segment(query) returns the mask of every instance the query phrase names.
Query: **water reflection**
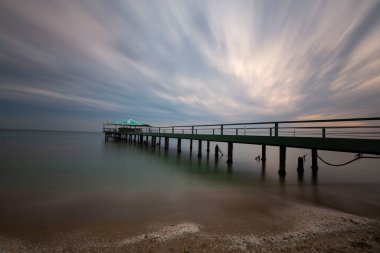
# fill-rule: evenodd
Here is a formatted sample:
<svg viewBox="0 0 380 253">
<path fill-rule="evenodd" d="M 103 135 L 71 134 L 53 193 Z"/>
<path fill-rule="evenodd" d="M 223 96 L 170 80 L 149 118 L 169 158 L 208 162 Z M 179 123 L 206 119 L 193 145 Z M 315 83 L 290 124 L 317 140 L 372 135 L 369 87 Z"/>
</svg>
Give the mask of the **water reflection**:
<svg viewBox="0 0 380 253">
<path fill-rule="evenodd" d="M 313 185 L 317 185 L 318 183 L 318 174 L 317 170 L 312 170 L 312 183 Z"/>
<path fill-rule="evenodd" d="M 297 173 L 298 176 L 298 180 L 299 184 L 302 184 L 304 180 L 304 173 L 297 172 L 299 173 Z"/>
<path fill-rule="evenodd" d="M 265 182 L 266 172 L 266 161 L 264 160 L 262 160 L 261 167 L 261 182 L 263 183 Z"/>
<path fill-rule="evenodd" d="M 186 142 L 182 142 L 183 148 L 181 153 L 177 153 L 177 145 L 170 145 L 168 149 L 155 148 L 151 145 L 137 143 L 137 145 L 123 145 L 122 148 L 129 149 L 132 147 L 136 149 L 135 157 L 130 157 L 125 159 L 134 159 L 138 157 L 143 160 L 154 159 L 153 163 L 157 172 L 165 174 L 170 168 L 170 174 L 179 175 L 192 178 L 193 179 L 196 174 L 197 180 L 205 180 L 211 183 L 221 183 L 226 182 L 227 178 L 229 183 L 234 185 L 243 187 L 249 185 L 253 186 L 274 184 L 284 186 L 285 184 L 290 185 L 305 183 L 304 175 L 295 173 L 298 170 L 290 170 L 288 177 L 282 176 L 277 173 L 277 162 L 269 157 L 268 161 L 258 160 L 250 156 L 249 159 L 241 156 L 246 153 L 236 152 L 236 157 L 233 164 L 227 164 L 225 156 L 215 157 L 206 152 L 199 158 L 197 149 L 186 149 Z M 107 153 L 112 152 L 111 150 L 115 148 L 121 148 L 120 143 L 114 142 L 109 142 L 107 146 Z M 319 183 L 315 174 L 311 179 L 314 184 Z M 160 160 L 165 161 L 164 169 L 160 164 Z M 111 147 L 112 144 L 120 147 Z M 153 155 L 149 159 L 147 155 Z M 245 151 L 248 148 L 244 147 Z"/>
</svg>

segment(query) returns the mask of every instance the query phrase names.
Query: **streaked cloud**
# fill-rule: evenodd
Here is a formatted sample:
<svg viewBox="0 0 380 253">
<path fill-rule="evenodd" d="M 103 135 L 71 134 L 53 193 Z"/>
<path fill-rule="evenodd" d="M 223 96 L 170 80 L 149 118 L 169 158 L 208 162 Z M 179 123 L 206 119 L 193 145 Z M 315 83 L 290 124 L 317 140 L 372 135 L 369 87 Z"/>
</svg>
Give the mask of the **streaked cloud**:
<svg viewBox="0 0 380 253">
<path fill-rule="evenodd" d="M 98 128 L 102 121 L 132 117 L 142 121 L 160 124 L 185 123 L 204 123 L 309 118 L 313 117 L 341 117 L 378 116 L 380 89 L 380 2 L 376 0 L 352 1 L 335 0 L 329 1 L 123 1 L 9 1 L 0 2 L 0 102 L 2 118 L 0 127 L 17 127 L 18 122 L 38 128 L 32 117 L 25 123 L 25 109 L 41 122 L 60 116 L 71 121 L 67 128 Z M 49 128 L 58 128 L 53 123 Z M 65 127 L 60 121 L 59 128 Z"/>
</svg>

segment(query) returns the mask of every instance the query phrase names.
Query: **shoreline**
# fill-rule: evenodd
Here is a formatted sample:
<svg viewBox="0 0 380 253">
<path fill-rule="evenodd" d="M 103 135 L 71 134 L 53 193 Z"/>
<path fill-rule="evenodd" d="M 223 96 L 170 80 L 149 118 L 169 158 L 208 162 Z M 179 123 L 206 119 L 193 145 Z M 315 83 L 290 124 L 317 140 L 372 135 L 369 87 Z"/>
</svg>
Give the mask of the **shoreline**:
<svg viewBox="0 0 380 253">
<path fill-rule="evenodd" d="M 314 251 L 331 252 L 378 252 L 380 248 L 380 218 L 358 215 L 287 198 L 277 194 L 265 193 L 256 194 L 237 192 L 186 192 L 146 193 L 52 192 L 20 192 L 16 193 L 2 192 L 0 198 L 1 203 L 8 203 L 7 208 L 0 210 L 0 251 L 9 252 L 48 252 L 52 251 L 89 252 L 281 252 L 282 250 L 296 252 Z"/>
</svg>

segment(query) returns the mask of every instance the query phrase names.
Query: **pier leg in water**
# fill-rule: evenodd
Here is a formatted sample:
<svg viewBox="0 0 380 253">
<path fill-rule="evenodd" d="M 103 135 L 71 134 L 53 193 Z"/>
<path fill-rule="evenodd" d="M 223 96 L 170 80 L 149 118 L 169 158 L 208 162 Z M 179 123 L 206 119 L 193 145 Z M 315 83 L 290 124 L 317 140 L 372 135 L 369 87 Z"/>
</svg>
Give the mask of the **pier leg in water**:
<svg viewBox="0 0 380 253">
<path fill-rule="evenodd" d="M 159 137 L 158 146 L 161 147 L 161 137 Z"/>
<path fill-rule="evenodd" d="M 198 157 L 201 157 L 202 155 L 202 140 L 198 140 Z"/>
<path fill-rule="evenodd" d="M 148 136 L 146 136 L 146 145 L 148 145 Z"/>
<path fill-rule="evenodd" d="M 192 150 L 193 146 L 193 141 L 194 140 L 190 139 L 190 150 Z"/>
<path fill-rule="evenodd" d="M 262 155 L 261 159 L 264 163 L 266 160 L 266 145 L 262 145 Z"/>
<path fill-rule="evenodd" d="M 207 150 L 206 150 L 208 154 L 210 151 L 210 141 L 207 141 Z"/>
<path fill-rule="evenodd" d="M 278 172 L 280 176 L 284 176 L 286 173 L 285 166 L 286 168 L 286 146 L 280 146 L 280 157 L 279 170 Z"/>
<path fill-rule="evenodd" d="M 313 173 L 316 173 L 318 169 L 318 154 L 317 149 L 312 149 L 312 166 L 311 166 Z"/>
<path fill-rule="evenodd" d="M 228 142 L 228 155 L 227 162 L 228 164 L 232 164 L 233 158 L 233 142 Z"/>
<path fill-rule="evenodd" d="M 302 157 L 298 157 L 298 163 L 297 170 L 298 174 L 303 174 L 304 172 L 304 161 Z"/>
<path fill-rule="evenodd" d="M 165 137 L 164 142 L 164 149 L 167 150 L 168 150 L 169 146 L 169 138 L 167 137 Z"/>
<path fill-rule="evenodd" d="M 181 138 L 178 138 L 177 141 L 177 152 L 180 153 L 181 153 Z"/>
</svg>

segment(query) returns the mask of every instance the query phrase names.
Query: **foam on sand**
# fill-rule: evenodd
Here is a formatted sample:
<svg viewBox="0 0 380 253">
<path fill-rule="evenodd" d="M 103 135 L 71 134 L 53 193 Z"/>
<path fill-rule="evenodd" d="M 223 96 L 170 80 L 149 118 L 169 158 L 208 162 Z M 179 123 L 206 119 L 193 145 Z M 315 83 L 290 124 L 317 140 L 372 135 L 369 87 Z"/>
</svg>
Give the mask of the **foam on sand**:
<svg viewBox="0 0 380 253">
<path fill-rule="evenodd" d="M 320 235 L 346 231 L 360 229 L 365 225 L 376 221 L 371 219 L 349 214 L 334 210 L 317 207 L 301 205 L 296 205 L 284 211 L 279 211 L 277 214 L 281 217 L 292 220 L 293 226 L 288 228 L 286 232 L 273 235 L 260 236 L 255 234 L 243 235 L 228 235 L 225 239 L 231 242 L 231 248 L 244 249 L 249 246 L 263 246 L 274 245 L 285 241 L 294 242 L 305 240 Z"/>
<path fill-rule="evenodd" d="M 200 232 L 199 226 L 195 223 L 185 222 L 186 223 L 181 223 L 176 225 L 166 226 L 159 230 L 154 232 L 146 233 L 145 234 L 130 238 L 125 239 L 121 241 L 119 245 L 122 246 L 137 243 L 141 241 L 148 240 L 152 240 L 152 239 L 163 242 L 166 241 L 171 240 L 175 238 L 183 235 L 187 233 L 196 233 Z"/>
</svg>

